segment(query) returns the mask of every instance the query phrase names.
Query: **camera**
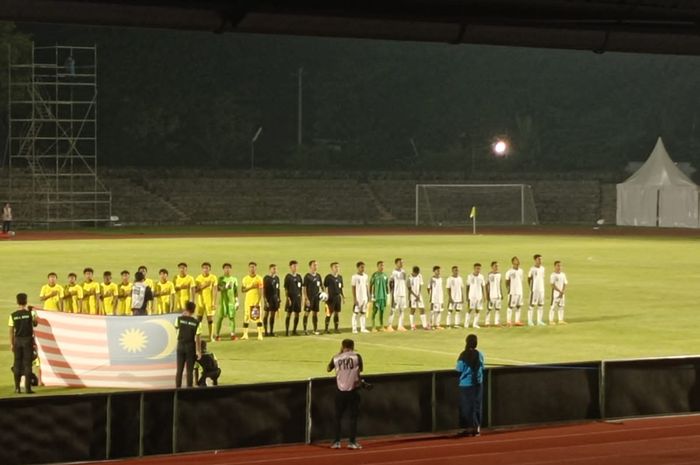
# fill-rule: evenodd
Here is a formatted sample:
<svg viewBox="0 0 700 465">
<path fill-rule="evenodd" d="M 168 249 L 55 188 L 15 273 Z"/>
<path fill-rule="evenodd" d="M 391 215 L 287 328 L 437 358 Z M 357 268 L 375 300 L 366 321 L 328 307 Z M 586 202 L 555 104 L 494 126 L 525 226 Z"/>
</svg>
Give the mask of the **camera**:
<svg viewBox="0 0 700 465">
<path fill-rule="evenodd" d="M 374 388 L 374 385 L 369 383 L 364 380 L 360 380 L 360 388 L 365 390 L 370 391 Z"/>
</svg>

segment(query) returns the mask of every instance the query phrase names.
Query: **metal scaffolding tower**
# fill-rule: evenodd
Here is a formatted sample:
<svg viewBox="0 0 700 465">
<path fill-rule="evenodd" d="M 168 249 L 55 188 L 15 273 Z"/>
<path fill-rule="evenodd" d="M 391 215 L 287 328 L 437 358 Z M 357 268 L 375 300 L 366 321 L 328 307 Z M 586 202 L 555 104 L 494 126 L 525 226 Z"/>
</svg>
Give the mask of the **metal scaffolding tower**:
<svg viewBox="0 0 700 465">
<path fill-rule="evenodd" d="M 19 220 L 32 225 L 50 227 L 109 224 L 111 214 L 111 193 L 97 177 L 97 50 L 95 46 L 76 47 L 55 45 L 44 47 L 32 46 L 29 63 L 14 62 L 12 50 L 8 48 L 8 110 L 9 120 L 8 143 L 9 167 L 8 174 L 10 199 L 22 213 Z"/>
</svg>

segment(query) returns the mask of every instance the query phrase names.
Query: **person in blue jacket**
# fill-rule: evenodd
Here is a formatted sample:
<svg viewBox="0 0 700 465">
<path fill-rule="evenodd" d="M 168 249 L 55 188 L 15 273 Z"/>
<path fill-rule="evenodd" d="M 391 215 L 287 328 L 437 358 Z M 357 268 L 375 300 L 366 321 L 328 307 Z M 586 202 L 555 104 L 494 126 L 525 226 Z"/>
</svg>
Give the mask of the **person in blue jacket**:
<svg viewBox="0 0 700 465">
<path fill-rule="evenodd" d="M 459 435 L 472 436 L 478 436 L 480 433 L 484 371 L 484 358 L 482 353 L 477 350 L 478 340 L 476 334 L 469 334 L 466 338 L 466 344 L 465 349 L 458 357 L 456 369 L 459 373 L 459 423 L 462 430 Z"/>
</svg>

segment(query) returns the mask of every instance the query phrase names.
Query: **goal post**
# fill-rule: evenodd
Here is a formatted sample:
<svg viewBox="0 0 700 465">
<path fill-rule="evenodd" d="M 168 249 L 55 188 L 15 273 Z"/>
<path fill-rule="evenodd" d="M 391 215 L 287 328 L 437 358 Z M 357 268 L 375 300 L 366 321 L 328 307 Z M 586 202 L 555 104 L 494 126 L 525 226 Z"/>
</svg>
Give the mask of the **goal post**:
<svg viewBox="0 0 700 465">
<path fill-rule="evenodd" d="M 415 226 L 454 226 L 463 225 L 468 222 L 471 209 L 475 207 L 478 224 L 507 225 L 533 225 L 538 223 L 537 212 L 531 186 L 527 184 L 416 184 L 415 191 Z"/>
</svg>

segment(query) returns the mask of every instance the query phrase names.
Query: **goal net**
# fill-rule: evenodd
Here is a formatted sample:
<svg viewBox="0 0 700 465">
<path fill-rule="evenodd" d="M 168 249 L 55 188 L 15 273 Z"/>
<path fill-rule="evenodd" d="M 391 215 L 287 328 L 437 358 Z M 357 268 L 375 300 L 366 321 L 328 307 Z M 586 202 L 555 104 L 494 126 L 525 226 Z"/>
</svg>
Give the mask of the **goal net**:
<svg viewBox="0 0 700 465">
<path fill-rule="evenodd" d="M 524 184 L 417 184 L 415 191 L 415 224 L 431 226 L 450 226 L 463 225 L 470 221 L 470 213 L 473 206 L 476 211 L 478 224 L 508 225 L 531 225 L 539 223 L 531 186 Z"/>
</svg>

